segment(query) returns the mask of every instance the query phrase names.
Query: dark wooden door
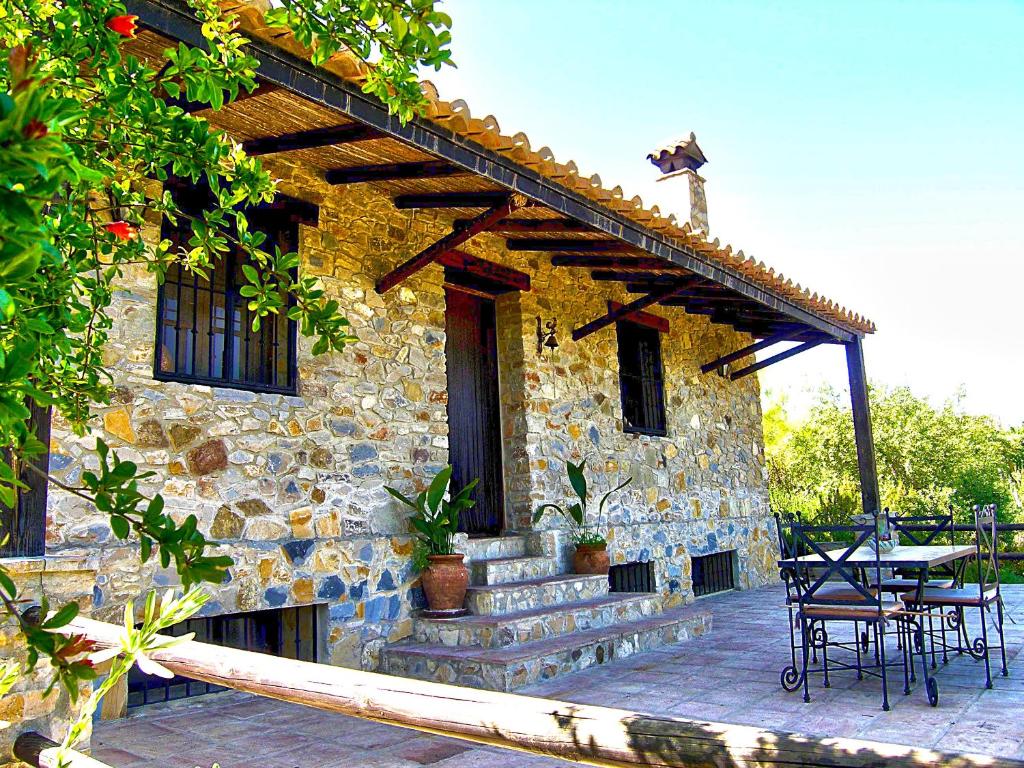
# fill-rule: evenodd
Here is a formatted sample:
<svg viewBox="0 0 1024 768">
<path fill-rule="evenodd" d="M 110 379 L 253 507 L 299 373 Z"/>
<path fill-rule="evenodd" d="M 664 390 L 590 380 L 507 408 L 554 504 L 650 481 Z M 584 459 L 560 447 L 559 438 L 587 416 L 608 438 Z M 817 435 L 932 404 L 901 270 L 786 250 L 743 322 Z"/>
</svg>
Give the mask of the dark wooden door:
<svg viewBox="0 0 1024 768">
<path fill-rule="evenodd" d="M 503 523 L 503 486 L 495 307 L 492 300 L 449 287 L 446 291 L 446 353 L 448 392 L 449 455 L 453 467 L 452 488 L 456 492 L 475 478 L 480 478 L 474 495 L 476 505 L 462 514 L 459 529 L 473 535 L 491 535 L 500 533 Z"/>
</svg>

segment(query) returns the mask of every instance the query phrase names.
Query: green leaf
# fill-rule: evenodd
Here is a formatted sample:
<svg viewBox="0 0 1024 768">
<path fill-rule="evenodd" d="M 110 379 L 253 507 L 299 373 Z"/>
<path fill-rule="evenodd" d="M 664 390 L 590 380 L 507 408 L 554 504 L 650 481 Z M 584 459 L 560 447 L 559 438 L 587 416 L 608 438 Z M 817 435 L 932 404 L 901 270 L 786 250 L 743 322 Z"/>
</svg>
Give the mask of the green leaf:
<svg viewBox="0 0 1024 768">
<path fill-rule="evenodd" d="M 556 511 L 565 518 L 567 513 L 559 505 L 552 503 L 546 503 L 537 508 L 533 515 L 532 520 L 534 524 L 538 523 L 548 509 L 552 509 Z"/>
<path fill-rule="evenodd" d="M 115 535 L 120 539 L 125 539 L 128 537 L 130 530 L 130 525 L 127 519 L 118 515 L 110 517 L 110 526 Z"/>
<path fill-rule="evenodd" d="M 437 509 L 447 489 L 453 470 L 452 466 L 448 465 L 437 474 L 432 481 L 427 492 L 427 504 L 432 511 Z"/>
<path fill-rule="evenodd" d="M 79 612 L 79 605 L 75 602 L 70 602 L 58 610 L 55 614 L 40 625 L 40 628 L 49 630 L 59 628 L 65 626 L 77 616 Z"/>
<path fill-rule="evenodd" d="M 583 508 L 578 502 L 569 507 L 568 511 L 569 515 L 573 522 L 575 522 L 577 526 L 582 526 L 584 522 L 584 515 Z"/>
<path fill-rule="evenodd" d="M 608 500 L 611 495 L 623 489 L 632 482 L 632 477 L 629 477 L 622 483 L 613 489 L 607 492 L 602 498 L 599 504 L 599 514 L 603 513 L 603 511 Z"/>
<path fill-rule="evenodd" d="M 586 460 L 577 465 L 568 460 L 566 466 L 570 483 L 574 491 L 580 499 L 581 503 L 585 506 L 587 502 L 587 483 L 584 474 Z"/>
<path fill-rule="evenodd" d="M 0 288 L 0 318 L 9 321 L 14 317 L 16 310 L 16 306 L 14 300 L 8 291 L 4 288 Z"/>
</svg>

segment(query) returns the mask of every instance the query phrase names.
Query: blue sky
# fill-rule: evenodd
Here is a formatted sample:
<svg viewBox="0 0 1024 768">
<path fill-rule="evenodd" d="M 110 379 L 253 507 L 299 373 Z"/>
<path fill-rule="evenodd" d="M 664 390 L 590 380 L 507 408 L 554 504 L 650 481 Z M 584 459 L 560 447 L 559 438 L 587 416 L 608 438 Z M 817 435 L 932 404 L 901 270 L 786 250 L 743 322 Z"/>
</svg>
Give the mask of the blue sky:
<svg viewBox="0 0 1024 768">
<path fill-rule="evenodd" d="M 880 331 L 865 344 L 869 376 L 886 384 L 906 384 L 940 402 L 964 384 L 969 408 L 1014 424 L 1024 420 L 1024 49 L 1024 2 L 720 2 L 565 0 L 447 0 L 441 6 L 453 16 L 453 54 L 459 68 L 428 74 L 446 99 L 466 99 L 474 115 L 495 114 L 504 133 L 527 132 L 534 147 L 549 145 L 561 162 L 573 158 L 581 169 L 669 211 L 686 210 L 685 188 L 654 183 L 657 172 L 645 155 L 661 142 L 695 131 L 709 162 L 704 169 L 712 234 L 877 322 Z M 822 383 L 845 385 L 845 362 L 840 348 L 815 349 L 764 372 L 763 386 L 788 393 L 797 410 Z"/>
</svg>

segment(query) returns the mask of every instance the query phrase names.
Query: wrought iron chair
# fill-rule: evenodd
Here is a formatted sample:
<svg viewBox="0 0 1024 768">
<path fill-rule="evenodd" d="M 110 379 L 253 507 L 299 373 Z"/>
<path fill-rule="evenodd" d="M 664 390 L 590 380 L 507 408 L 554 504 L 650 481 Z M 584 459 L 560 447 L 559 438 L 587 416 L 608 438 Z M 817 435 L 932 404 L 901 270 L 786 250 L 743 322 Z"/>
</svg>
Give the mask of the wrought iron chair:
<svg viewBox="0 0 1024 768">
<path fill-rule="evenodd" d="M 793 545 L 797 551 L 804 550 L 818 556 L 812 563 L 800 558 L 795 561 L 793 583 L 796 594 L 795 606 L 800 642 L 800 660 L 783 670 L 781 682 L 786 690 L 794 691 L 802 687 L 805 703 L 810 701 L 809 683 L 811 650 L 820 651 L 823 685 L 830 687 L 830 672 L 837 670 L 856 670 L 859 679 L 866 675 L 879 677 L 882 682 L 882 709 L 888 711 L 888 670 L 891 665 L 886 657 L 885 635 L 892 624 L 902 636 L 904 604 L 878 589 L 866 586 L 857 572 L 862 569 L 868 569 L 877 585 L 881 580 L 881 567 L 876 549 L 869 544 L 877 534 L 877 525 L 807 526 L 797 520 L 790 527 Z M 866 625 L 877 649 L 877 661 L 865 664 L 858 626 Z M 851 622 L 854 627 L 854 639 L 850 641 L 831 638 L 828 627 Z M 824 536 L 853 539 L 852 545 L 842 550 L 829 550 L 815 540 Z M 875 552 L 874 561 L 865 565 L 850 563 L 851 555 L 864 546 Z M 856 661 L 829 658 L 829 650 L 854 651 Z M 904 679 L 904 692 L 909 694 L 909 678 L 907 652 L 903 650 L 901 657 Z M 908 648 L 910 643 L 901 643 L 901 648 Z"/>
<path fill-rule="evenodd" d="M 986 688 L 992 688 L 991 652 L 998 647 L 1001 657 L 1001 674 L 1008 677 L 1004 631 L 1004 608 L 1001 594 L 995 505 L 974 508 L 975 526 L 975 561 L 977 565 L 978 583 L 947 589 L 925 588 L 920 596 L 909 592 L 902 597 L 907 604 L 928 614 L 938 611 L 943 630 L 940 639 L 944 660 L 948 661 L 948 651 L 953 650 L 960 654 L 967 653 L 977 660 L 984 660 L 986 675 Z M 981 636 L 970 641 L 964 612 L 967 607 L 979 609 Z M 998 636 L 998 646 L 991 645 L 988 626 L 990 618 Z M 956 646 L 947 644 L 946 627 L 956 632 Z M 936 632 L 929 632 L 934 657 Z"/>
<path fill-rule="evenodd" d="M 886 509 L 890 526 L 894 532 L 909 541 L 910 545 L 925 546 L 954 543 L 953 510 L 951 505 L 947 514 L 923 515 L 893 515 Z M 880 587 L 883 591 L 893 593 L 902 593 L 917 589 L 919 585 L 918 575 L 914 573 L 901 573 L 881 581 Z M 958 575 L 951 567 L 945 566 L 938 572 L 938 578 L 929 579 L 926 584 L 927 588 L 946 589 L 954 587 L 958 582 Z M 942 540 L 948 536 L 948 541 Z"/>
</svg>

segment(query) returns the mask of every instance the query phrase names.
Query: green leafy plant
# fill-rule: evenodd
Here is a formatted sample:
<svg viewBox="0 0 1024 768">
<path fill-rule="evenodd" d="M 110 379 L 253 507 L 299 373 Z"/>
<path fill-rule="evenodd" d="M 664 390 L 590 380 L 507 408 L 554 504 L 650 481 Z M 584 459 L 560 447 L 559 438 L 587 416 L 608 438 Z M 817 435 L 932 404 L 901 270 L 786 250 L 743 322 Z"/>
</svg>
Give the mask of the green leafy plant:
<svg viewBox="0 0 1024 768">
<path fill-rule="evenodd" d="M 610 496 L 624 488 L 632 482 L 632 476 L 603 495 L 598 505 L 596 523 L 592 526 L 587 522 L 589 497 L 588 485 L 584 472 L 586 464 L 585 460 L 577 464 L 567 460 L 566 470 L 570 484 L 579 500 L 565 507 L 552 503 L 543 504 L 534 512 L 533 519 L 534 525 L 539 522 L 547 510 L 555 510 L 567 521 L 571 538 L 576 546 L 599 546 L 607 543 L 602 531 L 604 511 Z"/>
<path fill-rule="evenodd" d="M 458 529 L 459 518 L 462 511 L 472 507 L 476 502 L 468 497 L 478 484 L 478 479 L 473 480 L 457 493 L 446 499 L 453 469 L 449 464 L 436 474 L 427 489 L 411 499 L 392 487 L 384 486 L 388 493 L 414 511 L 410 521 L 419 542 L 413 554 L 413 565 L 420 571 L 427 565 L 427 556 L 455 554 L 454 537 Z"/>
</svg>

